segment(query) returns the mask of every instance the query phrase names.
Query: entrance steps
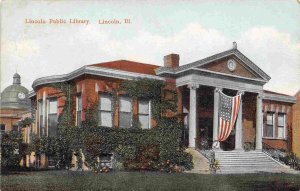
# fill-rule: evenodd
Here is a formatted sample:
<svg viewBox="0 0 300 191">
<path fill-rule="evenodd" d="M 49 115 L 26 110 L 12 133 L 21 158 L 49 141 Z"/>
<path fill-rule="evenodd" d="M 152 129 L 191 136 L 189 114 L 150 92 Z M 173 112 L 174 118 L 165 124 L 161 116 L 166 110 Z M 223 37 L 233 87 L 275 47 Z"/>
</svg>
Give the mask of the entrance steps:
<svg viewBox="0 0 300 191">
<path fill-rule="evenodd" d="M 215 151 L 215 159 L 219 161 L 219 164 L 220 170 L 217 171 L 217 173 L 225 174 L 244 173 L 257 173 L 261 172 L 282 173 L 294 173 L 295 171 L 291 169 L 287 166 L 280 163 L 261 151 L 251 151 L 247 152 L 243 151 Z"/>
<path fill-rule="evenodd" d="M 187 148 L 189 149 L 186 149 L 186 152 L 191 154 L 193 159 L 194 168 L 192 170 L 188 171 L 185 172 L 189 173 L 208 174 L 210 173 L 209 166 L 209 162 L 207 158 L 206 158 L 200 153 L 196 150 L 191 148 Z"/>
</svg>

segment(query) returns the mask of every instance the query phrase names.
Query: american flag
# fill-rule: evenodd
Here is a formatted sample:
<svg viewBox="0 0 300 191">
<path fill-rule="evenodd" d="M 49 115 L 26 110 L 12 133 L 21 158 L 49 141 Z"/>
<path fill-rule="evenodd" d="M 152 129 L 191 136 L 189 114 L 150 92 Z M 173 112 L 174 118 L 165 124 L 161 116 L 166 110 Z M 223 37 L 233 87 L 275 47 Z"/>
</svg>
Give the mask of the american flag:
<svg viewBox="0 0 300 191">
<path fill-rule="evenodd" d="M 241 94 L 237 95 L 238 96 L 231 97 L 226 95 L 222 92 L 220 91 L 219 116 L 219 138 L 218 136 L 219 141 L 225 141 L 229 136 L 232 130 L 236 120 L 237 116 L 239 112 L 241 100 Z"/>
</svg>

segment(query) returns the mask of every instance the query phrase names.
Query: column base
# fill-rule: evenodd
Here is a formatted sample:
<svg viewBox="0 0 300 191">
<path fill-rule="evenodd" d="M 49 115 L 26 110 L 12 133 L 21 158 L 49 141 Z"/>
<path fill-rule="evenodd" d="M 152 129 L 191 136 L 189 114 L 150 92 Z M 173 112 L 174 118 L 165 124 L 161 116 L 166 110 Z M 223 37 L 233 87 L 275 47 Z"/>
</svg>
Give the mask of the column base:
<svg viewBox="0 0 300 191">
<path fill-rule="evenodd" d="M 220 148 L 212 148 L 213 151 L 224 151 Z"/>
<path fill-rule="evenodd" d="M 244 149 L 240 148 L 236 148 L 232 151 L 246 151 Z"/>
</svg>

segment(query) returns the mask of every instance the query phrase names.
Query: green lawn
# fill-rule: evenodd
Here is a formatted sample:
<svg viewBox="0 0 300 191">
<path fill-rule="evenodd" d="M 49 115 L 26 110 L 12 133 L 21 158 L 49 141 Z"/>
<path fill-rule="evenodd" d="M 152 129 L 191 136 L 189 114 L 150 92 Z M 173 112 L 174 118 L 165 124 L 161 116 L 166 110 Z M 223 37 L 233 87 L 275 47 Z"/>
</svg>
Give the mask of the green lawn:
<svg viewBox="0 0 300 191">
<path fill-rule="evenodd" d="M 20 190 L 101 190 L 153 190 L 157 191 L 162 190 L 235 190 L 296 190 L 300 190 L 300 175 L 274 174 L 259 174 L 237 175 L 204 175 L 184 173 L 178 174 L 172 174 L 153 172 L 113 172 L 106 174 L 95 174 L 91 172 L 56 171 L 55 171 L 38 171 L 34 172 L 23 172 L 7 175 L 1 175 L 1 191 L 11 190 L 15 191 Z"/>
</svg>

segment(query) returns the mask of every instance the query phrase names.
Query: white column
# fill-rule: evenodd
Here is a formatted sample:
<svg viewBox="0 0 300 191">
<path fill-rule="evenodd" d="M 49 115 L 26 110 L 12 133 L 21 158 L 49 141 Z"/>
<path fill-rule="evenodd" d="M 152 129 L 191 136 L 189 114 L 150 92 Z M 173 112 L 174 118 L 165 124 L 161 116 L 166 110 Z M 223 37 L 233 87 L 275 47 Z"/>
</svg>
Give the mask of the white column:
<svg viewBox="0 0 300 191">
<path fill-rule="evenodd" d="M 191 84 L 187 86 L 190 90 L 190 100 L 189 117 L 189 147 L 194 148 L 195 148 L 196 144 L 195 145 L 196 139 L 196 135 L 197 117 L 197 88 L 200 86 L 196 84 Z"/>
<path fill-rule="evenodd" d="M 221 91 L 221 89 L 216 87 L 214 90 L 214 105 L 213 122 L 213 149 L 218 149 L 220 148 L 220 144 L 218 140 L 218 133 L 219 117 L 218 113 L 219 109 L 219 91 Z"/>
<path fill-rule="evenodd" d="M 235 150 L 243 150 L 243 132 L 242 111 L 242 98 L 241 96 L 241 100 L 239 112 L 237 118 L 235 129 Z M 243 93 L 242 94 L 243 96 Z"/>
<path fill-rule="evenodd" d="M 262 95 L 260 94 L 259 93 L 257 97 L 256 112 L 256 150 L 262 150 L 262 120 L 261 116 L 262 110 Z"/>
</svg>

